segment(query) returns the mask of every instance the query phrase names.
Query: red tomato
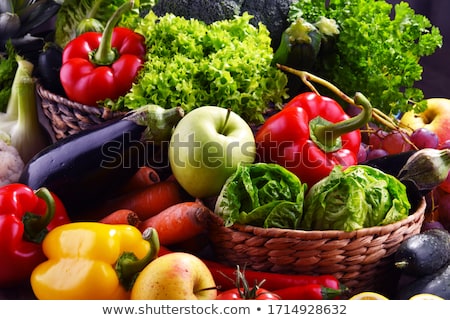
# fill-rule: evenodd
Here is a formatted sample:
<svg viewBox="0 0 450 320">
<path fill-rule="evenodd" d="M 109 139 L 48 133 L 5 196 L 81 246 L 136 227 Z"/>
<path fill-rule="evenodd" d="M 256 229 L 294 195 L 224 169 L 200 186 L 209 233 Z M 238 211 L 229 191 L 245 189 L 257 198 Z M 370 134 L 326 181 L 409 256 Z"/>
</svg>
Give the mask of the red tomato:
<svg viewBox="0 0 450 320">
<path fill-rule="evenodd" d="M 265 289 L 253 287 L 253 288 L 245 290 L 244 288 L 238 289 L 239 288 L 230 289 L 221 293 L 217 294 L 216 300 L 282 300 L 279 296 Z"/>
</svg>

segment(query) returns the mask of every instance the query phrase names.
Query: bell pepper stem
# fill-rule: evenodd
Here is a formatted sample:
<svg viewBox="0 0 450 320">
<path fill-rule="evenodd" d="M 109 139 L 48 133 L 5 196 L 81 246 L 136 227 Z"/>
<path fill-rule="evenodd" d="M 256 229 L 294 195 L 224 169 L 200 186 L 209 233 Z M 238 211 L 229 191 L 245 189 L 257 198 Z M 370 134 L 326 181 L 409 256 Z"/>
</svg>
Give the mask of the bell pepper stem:
<svg viewBox="0 0 450 320">
<path fill-rule="evenodd" d="M 349 133 L 358 129 L 367 124 L 371 118 L 372 112 L 372 107 L 370 103 L 360 92 L 355 94 L 355 103 L 362 107 L 362 111 L 357 116 L 335 123 L 329 121 L 319 116 L 310 120 L 309 125 L 310 133 L 310 137 L 319 148 L 326 152 L 333 152 L 342 148 L 341 136 L 344 134 Z"/>
<path fill-rule="evenodd" d="M 366 97 L 357 91 L 354 98 L 355 104 L 362 106 L 362 111 L 357 115 L 351 118 L 335 123 L 325 122 L 321 120 L 320 122 L 314 119 L 311 121 L 310 126 L 312 138 L 319 141 L 315 141 L 319 146 L 323 146 L 323 149 L 328 152 L 334 151 L 342 146 L 336 147 L 336 141 L 342 135 L 358 129 L 368 123 L 371 118 L 372 112 L 372 106 Z"/>
<path fill-rule="evenodd" d="M 110 65 L 116 60 L 118 55 L 117 51 L 112 48 L 112 37 L 114 29 L 122 15 L 126 11 L 130 10 L 134 5 L 134 0 L 130 0 L 130 1 L 123 3 L 114 13 L 107 22 L 107 23 L 103 32 L 100 44 L 98 48 L 90 57 L 91 62 L 97 65 Z"/>
<path fill-rule="evenodd" d="M 28 212 L 23 216 L 23 222 L 25 231 L 24 236 L 26 240 L 37 243 L 41 243 L 48 232 L 47 227 L 54 217 L 56 208 L 55 205 L 55 201 L 52 195 L 48 189 L 43 187 L 35 191 L 36 196 L 44 200 L 46 204 L 46 211 L 44 215 L 39 215 L 34 213 Z"/>
<path fill-rule="evenodd" d="M 159 252 L 160 246 L 159 238 L 156 229 L 152 228 L 147 228 L 143 233 L 143 238 L 150 243 L 150 247 L 148 252 L 142 259 L 138 259 L 134 254 L 130 252 L 126 252 L 121 255 L 117 261 L 115 268 L 120 282 L 127 290 L 131 289 L 138 274 L 152 261 L 157 258 Z"/>
<path fill-rule="evenodd" d="M 353 105 L 357 105 L 354 100 L 344 93 L 337 87 L 328 81 L 325 80 L 306 71 L 298 70 L 289 67 L 281 64 L 277 64 L 277 67 L 281 70 L 286 72 L 291 73 L 299 77 L 306 86 L 313 92 L 320 95 L 320 94 L 310 81 L 312 81 L 332 91 L 339 98 L 348 103 Z M 395 130 L 399 129 L 397 123 L 389 116 L 385 114 L 380 110 L 372 106 L 372 115 L 373 119 L 390 129 Z"/>
</svg>

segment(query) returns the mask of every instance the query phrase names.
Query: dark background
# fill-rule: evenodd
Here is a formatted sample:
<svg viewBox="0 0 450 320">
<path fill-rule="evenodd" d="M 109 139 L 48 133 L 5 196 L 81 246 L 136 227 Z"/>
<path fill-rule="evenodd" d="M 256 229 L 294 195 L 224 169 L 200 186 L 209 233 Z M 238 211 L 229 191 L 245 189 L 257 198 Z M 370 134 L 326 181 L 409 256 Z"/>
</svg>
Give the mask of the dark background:
<svg viewBox="0 0 450 320">
<path fill-rule="evenodd" d="M 422 80 L 417 83 L 417 87 L 423 90 L 425 98 L 439 97 L 450 98 L 450 0 L 407 0 L 406 2 L 419 14 L 426 16 L 434 26 L 438 27 L 443 37 L 443 47 L 436 49 L 435 53 L 430 56 L 423 57 L 420 62 L 424 69 L 422 76 Z M 388 3 L 397 4 L 401 0 L 387 0 Z"/>
</svg>

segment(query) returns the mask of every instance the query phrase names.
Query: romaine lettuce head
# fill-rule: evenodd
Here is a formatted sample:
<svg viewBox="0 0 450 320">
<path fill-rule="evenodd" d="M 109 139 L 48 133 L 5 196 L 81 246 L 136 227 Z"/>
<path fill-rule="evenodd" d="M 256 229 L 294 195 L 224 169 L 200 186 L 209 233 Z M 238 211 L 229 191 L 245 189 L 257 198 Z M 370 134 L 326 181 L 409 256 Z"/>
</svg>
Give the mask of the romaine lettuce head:
<svg viewBox="0 0 450 320">
<path fill-rule="evenodd" d="M 267 228 L 272 227 L 295 229 L 300 222 L 303 211 L 303 205 L 305 193 L 307 185 L 302 183 L 297 176 L 278 164 L 258 163 L 251 164 L 240 164 L 234 174 L 230 176 L 222 188 L 216 203 L 215 209 L 215 213 L 223 218 L 226 226 L 230 226 L 235 223 Z"/>
<path fill-rule="evenodd" d="M 351 231 L 363 228 L 390 224 L 403 219 L 409 215 L 410 204 L 406 190 L 406 186 L 395 177 L 375 168 L 364 165 L 355 165 L 343 170 L 337 165 L 329 175 L 311 187 L 305 197 L 304 212 L 299 228 L 306 230 L 336 230 Z"/>
</svg>

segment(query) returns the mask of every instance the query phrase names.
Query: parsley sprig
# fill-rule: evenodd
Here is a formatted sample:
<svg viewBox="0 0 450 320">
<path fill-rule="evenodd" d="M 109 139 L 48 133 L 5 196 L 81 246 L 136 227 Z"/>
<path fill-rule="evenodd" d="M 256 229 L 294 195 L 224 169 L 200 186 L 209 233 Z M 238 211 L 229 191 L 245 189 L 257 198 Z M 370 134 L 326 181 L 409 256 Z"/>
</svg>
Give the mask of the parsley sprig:
<svg viewBox="0 0 450 320">
<path fill-rule="evenodd" d="M 351 94 L 357 91 L 361 92 L 371 101 L 372 105 L 388 115 L 393 115 L 410 110 L 421 111 L 425 108 L 424 95 L 420 89 L 415 87 L 415 83 L 421 80 L 423 69 L 420 63 L 420 58 L 431 54 L 442 45 L 442 37 L 438 28 L 432 25 L 428 17 L 417 14 L 405 1 L 393 6 L 385 1 L 371 0 L 330 0 L 327 6 L 323 0 L 304 0 L 296 2 L 291 9 L 291 14 L 302 17 L 312 23 L 318 20 L 322 16 L 336 20 L 340 30 L 335 49 L 330 55 L 320 56 L 316 63 L 314 73 L 334 83 L 343 91 Z"/>
</svg>

